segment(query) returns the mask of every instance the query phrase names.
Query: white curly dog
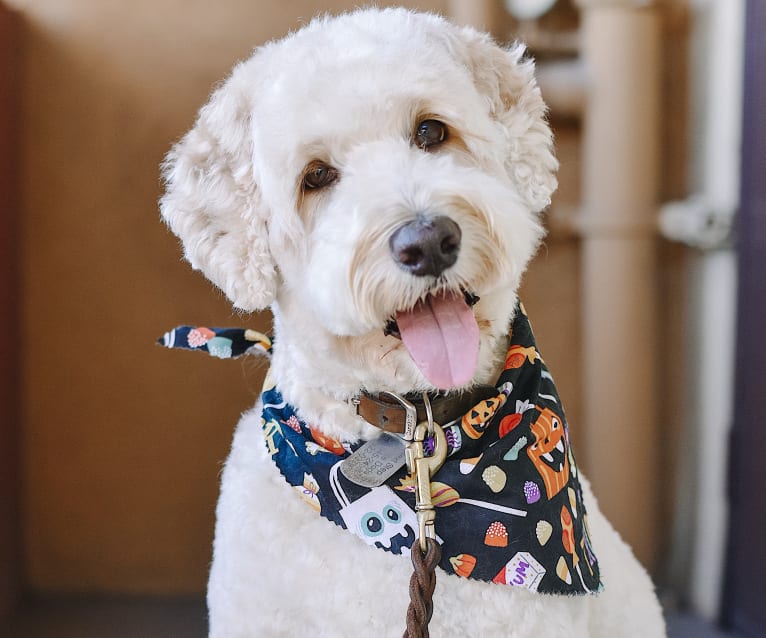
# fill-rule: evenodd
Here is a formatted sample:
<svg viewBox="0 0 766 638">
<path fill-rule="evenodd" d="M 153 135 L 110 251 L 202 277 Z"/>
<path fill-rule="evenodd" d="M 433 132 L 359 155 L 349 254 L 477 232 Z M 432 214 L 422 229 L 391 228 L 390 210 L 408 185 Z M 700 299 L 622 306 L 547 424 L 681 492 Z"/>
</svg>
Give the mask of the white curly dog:
<svg viewBox="0 0 766 638">
<path fill-rule="evenodd" d="M 358 398 L 388 392 L 409 396 L 442 390 L 441 396 L 496 381 L 504 361 L 520 277 L 543 236 L 539 218 L 557 184 L 546 110 L 522 46 L 501 48 L 485 34 L 452 25 L 440 17 L 397 9 L 366 9 L 335 17 L 321 17 L 283 39 L 260 46 L 248 60 L 239 64 L 201 110 L 194 127 L 170 152 L 164 166 L 166 192 L 161 203 L 162 216 L 183 242 L 186 258 L 244 311 L 272 308 L 275 338 L 269 378 L 319 441 L 339 442 L 346 449 L 355 441 L 375 439 L 381 430 L 358 415 Z M 308 508 L 270 459 L 259 406 L 241 419 L 223 475 L 208 596 L 211 637 L 224 638 L 267 636 L 398 636 L 403 630 L 412 564 L 407 558 L 374 548 Z M 467 636 L 651 638 L 665 634 L 661 611 L 647 574 L 598 509 L 586 481 L 580 477 L 593 547 L 598 558 L 604 591 L 582 595 L 553 595 L 471 579 L 438 569 L 431 631 L 433 636 Z"/>
</svg>

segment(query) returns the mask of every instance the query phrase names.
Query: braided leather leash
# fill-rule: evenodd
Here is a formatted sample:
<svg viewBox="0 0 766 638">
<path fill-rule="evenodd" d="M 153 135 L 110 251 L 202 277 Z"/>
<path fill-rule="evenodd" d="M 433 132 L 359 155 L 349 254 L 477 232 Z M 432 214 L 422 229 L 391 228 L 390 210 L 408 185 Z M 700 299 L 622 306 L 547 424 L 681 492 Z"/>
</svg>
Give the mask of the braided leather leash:
<svg viewBox="0 0 766 638">
<path fill-rule="evenodd" d="M 406 618 L 407 626 L 402 638 L 428 638 L 429 634 L 428 626 L 433 612 L 433 595 L 436 583 L 435 569 L 441 558 L 441 547 L 437 541 L 434 527 L 435 511 L 431 496 L 431 477 L 442 467 L 447 455 L 447 446 L 446 437 L 440 425 L 434 422 L 428 397 L 423 394 L 428 420 L 420 423 L 415 427 L 413 439 L 406 449 L 405 456 L 408 469 L 415 477 L 416 512 L 419 524 L 419 538 L 410 551 L 414 570 L 409 584 L 410 601 Z M 425 456 L 423 443 L 428 433 L 434 437 L 434 451 L 430 457 Z"/>
<path fill-rule="evenodd" d="M 409 583 L 410 602 L 406 617 L 406 629 L 402 638 L 428 638 L 429 634 L 428 626 L 433 612 L 433 595 L 436 583 L 435 569 L 441 558 L 441 548 L 438 542 L 432 538 L 426 538 L 427 550 L 424 554 L 419 548 L 419 544 L 412 547 L 411 556 L 414 570 Z"/>
</svg>

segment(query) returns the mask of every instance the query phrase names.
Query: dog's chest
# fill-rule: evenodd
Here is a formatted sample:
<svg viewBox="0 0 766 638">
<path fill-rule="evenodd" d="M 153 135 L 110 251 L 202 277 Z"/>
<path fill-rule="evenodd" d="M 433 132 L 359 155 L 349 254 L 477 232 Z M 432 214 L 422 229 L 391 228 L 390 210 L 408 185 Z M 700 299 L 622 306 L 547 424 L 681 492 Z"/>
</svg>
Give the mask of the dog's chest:
<svg viewBox="0 0 766 638">
<path fill-rule="evenodd" d="M 241 420 L 222 478 L 222 490 L 218 505 L 215 550 L 208 592 L 209 605 L 218 612 L 214 618 L 236 620 L 240 634 L 232 633 L 235 625 L 227 625 L 226 634 L 211 626 L 211 635 L 305 635 L 334 637 L 360 635 L 401 636 L 409 598 L 407 586 L 413 569 L 408 558 L 371 548 L 356 537 L 327 522 L 304 503 L 269 460 L 263 441 L 259 413 L 253 410 Z M 432 636 L 477 635 L 516 637 L 549 634 L 551 613 L 564 618 L 572 636 L 588 636 L 583 610 L 590 607 L 590 597 L 543 597 L 519 587 L 513 588 L 474 581 L 439 571 L 434 615 L 430 627 Z"/>
</svg>

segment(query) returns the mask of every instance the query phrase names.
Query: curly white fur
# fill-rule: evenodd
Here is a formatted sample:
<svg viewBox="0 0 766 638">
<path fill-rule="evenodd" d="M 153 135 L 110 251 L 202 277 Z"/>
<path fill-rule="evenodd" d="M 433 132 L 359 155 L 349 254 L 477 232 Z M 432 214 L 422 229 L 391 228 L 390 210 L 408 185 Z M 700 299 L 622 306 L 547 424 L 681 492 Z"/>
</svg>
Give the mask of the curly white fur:
<svg viewBox="0 0 766 638">
<path fill-rule="evenodd" d="M 355 415 L 346 400 L 364 390 L 406 392 L 432 389 L 399 341 L 382 334 L 387 319 L 432 292 L 468 290 L 482 299 L 474 308 L 481 335 L 478 367 L 472 382 L 493 382 L 497 375 L 521 277 L 543 234 L 537 214 L 551 201 L 557 167 L 545 108 L 522 45 L 504 49 L 473 29 L 455 27 L 436 16 L 396 9 L 368 10 L 318 19 L 286 38 L 260 47 L 215 91 L 190 132 L 170 152 L 163 168 L 167 189 L 161 203 L 163 217 L 183 241 L 186 257 L 245 311 L 272 307 L 276 338 L 271 373 L 289 404 L 327 434 L 348 440 L 373 437 L 378 431 Z M 398 635 L 404 618 L 409 562 L 368 547 L 312 513 L 290 490 L 266 457 L 256 412 L 241 421 L 223 479 L 209 592 L 212 637 Z M 600 636 L 661 636 L 664 627 L 649 579 L 590 499 L 588 505 L 607 592 L 596 597 L 556 598 L 440 575 L 432 635 L 516 636 Z M 463 237 L 457 262 L 439 277 L 414 277 L 393 261 L 388 243 L 393 230 L 419 215 L 446 215 L 459 225 Z M 449 141 L 431 153 L 412 144 L 417 123 L 431 117 L 447 124 Z M 317 159 L 337 169 L 338 180 L 317 192 L 303 191 L 301 182 L 306 166 Z"/>
</svg>

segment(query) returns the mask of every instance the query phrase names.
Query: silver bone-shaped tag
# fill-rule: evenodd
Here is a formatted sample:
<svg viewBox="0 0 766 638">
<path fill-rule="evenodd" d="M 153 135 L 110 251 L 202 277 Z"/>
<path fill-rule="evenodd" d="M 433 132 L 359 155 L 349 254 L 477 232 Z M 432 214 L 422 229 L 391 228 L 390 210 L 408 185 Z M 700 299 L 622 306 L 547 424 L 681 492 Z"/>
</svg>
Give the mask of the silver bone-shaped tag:
<svg viewBox="0 0 766 638">
<path fill-rule="evenodd" d="M 407 443 L 401 437 L 383 431 L 378 438 L 368 441 L 355 451 L 340 464 L 340 470 L 347 479 L 358 485 L 369 488 L 378 487 L 405 465 L 405 450 Z"/>
</svg>

